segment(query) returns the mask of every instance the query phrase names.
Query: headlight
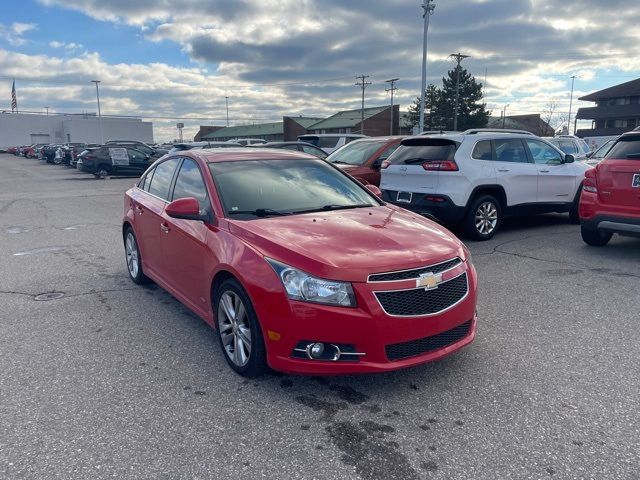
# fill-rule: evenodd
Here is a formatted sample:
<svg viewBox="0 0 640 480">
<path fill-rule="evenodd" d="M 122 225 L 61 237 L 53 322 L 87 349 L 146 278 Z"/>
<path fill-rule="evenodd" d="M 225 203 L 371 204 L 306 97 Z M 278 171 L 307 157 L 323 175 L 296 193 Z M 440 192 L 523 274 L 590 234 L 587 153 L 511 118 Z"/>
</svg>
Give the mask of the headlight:
<svg viewBox="0 0 640 480">
<path fill-rule="evenodd" d="M 355 298 L 351 284 L 347 282 L 343 282 L 327 280 L 314 277 L 302 271 L 268 258 L 265 258 L 274 269 L 280 278 L 289 298 L 296 300 L 317 303 L 350 307 L 356 307 Z"/>
</svg>

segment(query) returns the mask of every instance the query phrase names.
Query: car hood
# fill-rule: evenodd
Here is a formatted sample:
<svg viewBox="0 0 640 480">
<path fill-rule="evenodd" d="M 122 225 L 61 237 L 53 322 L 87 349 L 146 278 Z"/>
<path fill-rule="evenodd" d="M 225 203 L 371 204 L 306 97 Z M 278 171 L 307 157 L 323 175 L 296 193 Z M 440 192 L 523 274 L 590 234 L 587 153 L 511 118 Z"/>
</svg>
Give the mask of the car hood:
<svg viewBox="0 0 640 480">
<path fill-rule="evenodd" d="M 247 221 L 229 220 L 230 231 L 266 256 L 323 278 L 350 281 L 366 281 L 368 274 L 407 269 L 437 263 L 463 254 L 461 242 L 450 232 L 441 226 L 423 217 L 398 207 L 386 205 L 384 206 L 266 218 Z"/>
</svg>

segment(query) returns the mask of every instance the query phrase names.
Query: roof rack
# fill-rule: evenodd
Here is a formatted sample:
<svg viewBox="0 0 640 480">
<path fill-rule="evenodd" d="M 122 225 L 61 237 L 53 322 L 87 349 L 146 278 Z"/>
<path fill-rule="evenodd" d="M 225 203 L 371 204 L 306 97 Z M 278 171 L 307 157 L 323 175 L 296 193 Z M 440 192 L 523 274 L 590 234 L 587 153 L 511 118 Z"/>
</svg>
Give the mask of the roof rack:
<svg viewBox="0 0 640 480">
<path fill-rule="evenodd" d="M 465 134 L 491 133 L 494 133 L 521 134 L 534 136 L 534 134 L 528 131 L 523 130 L 509 129 L 484 128 L 477 128 L 475 129 L 469 129 L 460 133 Z"/>
<path fill-rule="evenodd" d="M 418 134 L 419 135 L 424 135 L 443 134 L 453 134 L 460 133 L 460 132 L 441 130 L 430 130 L 428 131 L 424 131 Z"/>
</svg>

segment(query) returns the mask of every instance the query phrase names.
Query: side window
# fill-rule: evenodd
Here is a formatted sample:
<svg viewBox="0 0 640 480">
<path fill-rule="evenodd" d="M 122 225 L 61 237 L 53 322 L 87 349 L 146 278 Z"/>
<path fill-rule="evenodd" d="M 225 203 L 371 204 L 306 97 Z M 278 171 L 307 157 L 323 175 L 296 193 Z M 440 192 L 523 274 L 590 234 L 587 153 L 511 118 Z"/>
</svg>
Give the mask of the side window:
<svg viewBox="0 0 640 480">
<path fill-rule="evenodd" d="M 387 159 L 400 145 L 400 143 L 397 143 L 386 148 L 380 155 L 377 159 L 377 161 L 383 161 Z"/>
<path fill-rule="evenodd" d="M 174 173 L 179 161 L 177 158 L 172 158 L 156 166 L 154 174 L 147 189 L 148 192 L 156 196 L 166 200 L 168 199 L 170 186 Z"/>
<path fill-rule="evenodd" d="M 560 153 L 545 143 L 537 140 L 527 139 L 526 142 L 535 164 L 562 164 L 562 159 Z"/>
<path fill-rule="evenodd" d="M 282 148 L 284 149 L 298 151 L 298 146 L 294 144 L 289 144 L 291 145 L 284 145 Z"/>
<path fill-rule="evenodd" d="M 185 159 L 177 176 L 173 193 L 172 200 L 188 197 L 193 197 L 197 199 L 201 209 L 205 209 L 208 205 L 206 188 L 198 166 L 192 159 Z"/>
<path fill-rule="evenodd" d="M 322 159 L 326 159 L 328 155 L 322 150 L 320 149 L 311 147 L 306 145 L 301 145 L 302 149 L 304 153 L 307 153 L 318 157 Z"/>
<path fill-rule="evenodd" d="M 493 160 L 493 156 L 491 144 L 491 141 L 487 140 L 482 140 L 477 142 L 473 150 L 472 154 L 472 158 L 482 160 Z"/>
<path fill-rule="evenodd" d="M 570 140 L 560 140 L 559 145 L 560 149 L 565 153 L 570 154 L 575 154 L 579 151 L 578 150 L 577 146 Z"/>
<path fill-rule="evenodd" d="M 528 163 L 528 158 L 523 144 L 521 139 L 497 139 L 493 141 L 497 161 L 514 163 Z"/>
<path fill-rule="evenodd" d="M 148 191 L 148 188 L 151 182 L 152 177 L 155 170 L 155 168 L 151 170 L 144 176 L 141 179 L 138 183 L 138 187 L 143 190 Z"/>
<path fill-rule="evenodd" d="M 127 152 L 131 160 L 137 161 L 141 161 L 146 159 L 147 156 L 142 152 L 138 150 L 131 148 L 127 148 Z"/>
</svg>

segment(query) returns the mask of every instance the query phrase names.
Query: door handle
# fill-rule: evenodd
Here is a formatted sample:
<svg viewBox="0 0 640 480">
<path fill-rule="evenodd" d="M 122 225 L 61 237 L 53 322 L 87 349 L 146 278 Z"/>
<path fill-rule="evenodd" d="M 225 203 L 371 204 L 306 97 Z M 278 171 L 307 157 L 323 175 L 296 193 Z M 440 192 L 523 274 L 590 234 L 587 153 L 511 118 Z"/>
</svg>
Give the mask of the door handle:
<svg viewBox="0 0 640 480">
<path fill-rule="evenodd" d="M 142 215 L 144 211 L 142 207 L 136 204 L 135 206 L 134 204 L 134 210 L 140 215 Z"/>
<path fill-rule="evenodd" d="M 160 228 L 164 233 L 168 234 L 170 230 L 170 229 L 167 223 L 162 223 L 160 224 Z"/>
<path fill-rule="evenodd" d="M 498 169 L 498 172 L 508 172 L 511 170 L 507 169 Z"/>
<path fill-rule="evenodd" d="M 548 173 L 551 171 L 549 170 L 538 170 L 542 173 Z"/>
</svg>

